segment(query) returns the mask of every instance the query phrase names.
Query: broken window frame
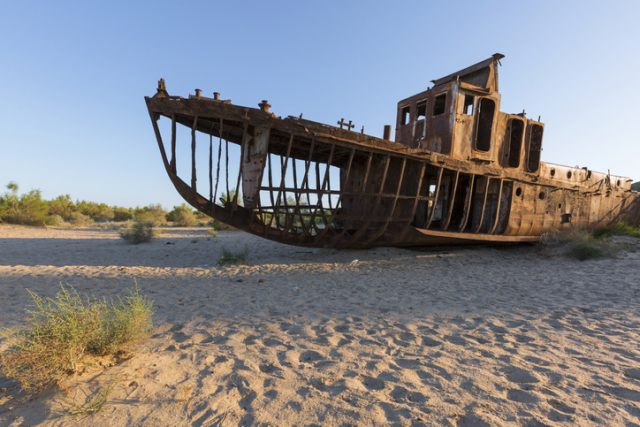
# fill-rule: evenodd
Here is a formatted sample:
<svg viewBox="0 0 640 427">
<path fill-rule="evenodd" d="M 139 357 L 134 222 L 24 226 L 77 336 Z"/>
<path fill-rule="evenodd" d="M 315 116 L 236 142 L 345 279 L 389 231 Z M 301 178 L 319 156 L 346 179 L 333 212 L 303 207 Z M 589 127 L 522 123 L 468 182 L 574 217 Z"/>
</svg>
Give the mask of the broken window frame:
<svg viewBox="0 0 640 427">
<path fill-rule="evenodd" d="M 470 116 L 474 116 L 473 115 L 475 111 L 475 96 L 471 94 L 467 93 L 463 93 L 462 111 L 462 115 Z M 470 108 L 470 112 L 467 111 L 468 108 Z M 470 103 L 467 101 L 471 101 Z"/>
<path fill-rule="evenodd" d="M 507 149 L 505 161 L 505 167 L 514 168 L 520 168 L 523 141 L 525 134 L 525 125 L 524 120 L 513 117 L 510 117 L 507 122 L 507 124 L 509 131 L 509 135 L 506 141 L 506 145 Z M 521 127 L 520 132 L 519 142 L 517 145 L 517 156 L 512 156 L 513 145 L 513 141 L 514 123 L 519 122 Z M 512 159 L 516 160 L 515 164 L 512 164 Z"/>
<path fill-rule="evenodd" d="M 412 106 L 408 105 L 400 108 L 400 122 L 401 126 L 405 126 L 410 124 L 411 122 L 411 107 Z"/>
<path fill-rule="evenodd" d="M 447 103 L 447 92 L 443 92 L 433 97 L 432 117 L 436 117 L 442 115 L 446 113 Z"/>
<path fill-rule="evenodd" d="M 480 152 L 487 153 L 491 151 L 492 146 L 493 130 L 496 117 L 496 101 L 489 97 L 479 97 L 477 104 L 477 114 L 475 114 L 476 118 L 474 129 L 473 149 Z M 480 129 L 481 122 L 483 119 L 483 111 L 482 105 L 486 102 L 492 102 L 492 107 L 490 124 L 488 128 L 488 136 L 484 136 L 485 128 Z M 483 141 L 486 139 L 486 150 L 484 144 L 478 144 L 480 137 L 482 137 Z M 482 136 L 479 132 L 483 132 Z"/>
<path fill-rule="evenodd" d="M 426 98 L 425 100 L 418 101 L 416 104 L 416 117 L 415 121 L 426 120 L 427 102 Z M 422 115 L 421 113 L 422 110 Z"/>
<path fill-rule="evenodd" d="M 539 171 L 541 162 L 541 155 L 544 132 L 544 126 L 538 123 L 528 123 L 526 134 L 526 158 L 525 167 L 527 172 L 531 173 L 535 173 Z M 532 134 L 539 129 L 539 137 Z M 533 141 L 534 135 L 537 141 Z"/>
</svg>

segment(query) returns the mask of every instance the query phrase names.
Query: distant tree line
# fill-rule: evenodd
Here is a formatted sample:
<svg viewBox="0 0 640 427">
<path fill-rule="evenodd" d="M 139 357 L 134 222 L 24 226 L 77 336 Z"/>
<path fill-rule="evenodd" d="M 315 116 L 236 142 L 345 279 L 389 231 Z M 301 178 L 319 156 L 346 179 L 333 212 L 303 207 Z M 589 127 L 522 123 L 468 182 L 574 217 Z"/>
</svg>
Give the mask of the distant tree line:
<svg viewBox="0 0 640 427">
<path fill-rule="evenodd" d="M 143 207 L 129 208 L 88 201 L 73 201 L 69 195 L 62 195 L 50 200 L 43 199 L 40 190 L 33 190 L 20 194 L 18 185 L 14 182 L 10 182 L 6 187 L 6 191 L 0 195 L 0 223 L 41 226 L 45 225 L 58 226 L 69 224 L 77 226 L 84 226 L 104 222 L 121 222 L 133 220 L 150 223 L 156 226 L 167 224 L 178 226 L 188 226 L 203 225 L 210 222 L 210 218 L 185 204 L 176 206 L 170 211 L 166 211 L 158 204 L 153 204 Z"/>
</svg>

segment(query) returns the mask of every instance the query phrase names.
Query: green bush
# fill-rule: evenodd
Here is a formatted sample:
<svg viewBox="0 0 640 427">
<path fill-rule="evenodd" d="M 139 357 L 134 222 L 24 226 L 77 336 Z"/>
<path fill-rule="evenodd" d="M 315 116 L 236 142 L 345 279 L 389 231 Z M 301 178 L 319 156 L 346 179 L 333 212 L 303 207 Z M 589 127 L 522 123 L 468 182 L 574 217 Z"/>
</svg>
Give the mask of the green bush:
<svg viewBox="0 0 640 427">
<path fill-rule="evenodd" d="M 136 208 L 134 215 L 134 220 L 142 222 L 150 223 L 154 226 L 158 226 L 166 224 L 166 212 L 161 206 L 156 204 L 157 205 L 151 205 L 141 208 Z"/>
<path fill-rule="evenodd" d="M 114 215 L 113 208 L 109 206 L 104 203 L 100 203 L 85 201 L 80 201 L 76 203 L 76 209 L 81 213 L 89 217 L 94 221 L 101 222 L 110 221 L 114 219 Z"/>
<path fill-rule="evenodd" d="M 620 221 L 598 228 L 593 231 L 593 236 L 597 238 L 609 237 L 613 235 L 626 235 L 638 238 L 640 238 L 640 227 L 635 227 L 628 224 L 622 221 Z"/>
<path fill-rule="evenodd" d="M 244 251 L 238 252 L 233 252 L 225 248 L 222 248 L 222 254 L 218 260 L 218 264 L 222 266 L 224 265 L 239 264 L 245 264 L 247 260 L 248 254 L 248 249 L 245 247 Z"/>
<path fill-rule="evenodd" d="M 129 208 L 119 207 L 114 207 L 113 210 L 113 220 L 117 222 L 122 222 L 130 220 L 133 218 L 133 210 Z"/>
<path fill-rule="evenodd" d="M 610 244 L 608 240 L 595 238 L 590 234 L 582 232 L 583 233 L 575 233 L 571 241 L 569 242 L 567 254 L 572 257 L 582 261 L 590 259 L 597 259 L 613 255 L 615 252 L 615 248 Z"/>
<path fill-rule="evenodd" d="M 153 224 L 149 222 L 139 221 L 135 221 L 130 227 L 124 228 L 120 231 L 120 236 L 125 240 L 130 243 L 134 244 L 145 243 L 151 241 L 154 236 L 153 228 Z"/>
<path fill-rule="evenodd" d="M 45 224 L 48 226 L 52 226 L 55 227 L 60 226 L 65 224 L 64 220 L 62 216 L 55 214 L 51 215 L 48 215 L 45 220 Z"/>
<path fill-rule="evenodd" d="M 183 204 L 179 206 L 175 206 L 173 210 L 169 212 L 166 216 L 167 220 L 173 223 L 174 226 L 183 227 L 189 227 L 193 226 L 197 224 L 197 219 L 192 209 L 187 204 Z"/>
<path fill-rule="evenodd" d="M 33 190 L 20 196 L 17 195 L 18 188 L 17 184 L 10 182 L 7 186 L 8 192 L 0 197 L 0 216 L 3 222 L 14 224 L 31 225 L 44 226 L 48 211 L 47 203 L 42 198 L 39 190 Z"/>
<path fill-rule="evenodd" d="M 68 222 L 74 225 L 79 227 L 92 225 L 93 223 L 92 219 L 88 216 L 80 212 L 72 212 L 69 217 Z"/>
<path fill-rule="evenodd" d="M 35 308 L 27 312 L 27 327 L 10 338 L 11 342 L 8 350 L 0 354 L 0 367 L 4 375 L 19 382 L 24 390 L 39 390 L 51 384 L 55 384 L 68 375 L 78 371 L 79 364 L 86 354 L 100 355 L 115 354 L 131 343 L 147 336 L 152 326 L 153 303 L 139 294 L 137 287 L 127 296 L 114 302 L 83 298 L 73 289 L 62 286 L 60 292 L 53 298 L 44 298 L 30 291 Z"/>
<path fill-rule="evenodd" d="M 76 208 L 74 203 L 69 195 L 62 195 L 48 202 L 48 211 L 49 215 L 57 215 L 64 219 L 62 220 L 68 221 L 71 219 L 72 213 L 76 211 Z"/>
</svg>

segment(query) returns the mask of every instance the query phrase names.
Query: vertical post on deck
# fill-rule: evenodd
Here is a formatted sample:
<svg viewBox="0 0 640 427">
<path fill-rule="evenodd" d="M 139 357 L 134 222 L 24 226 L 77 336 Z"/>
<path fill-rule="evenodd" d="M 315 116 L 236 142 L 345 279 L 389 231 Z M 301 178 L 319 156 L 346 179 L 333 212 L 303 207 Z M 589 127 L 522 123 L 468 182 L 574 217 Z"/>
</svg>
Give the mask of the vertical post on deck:
<svg viewBox="0 0 640 427">
<path fill-rule="evenodd" d="M 198 120 L 198 116 L 195 116 L 193 122 L 191 133 L 191 164 L 192 162 L 191 169 L 191 186 L 194 192 L 197 192 L 197 188 L 196 186 L 197 182 L 196 169 L 196 129 Z"/>
<path fill-rule="evenodd" d="M 281 199 L 284 193 L 286 172 L 293 142 L 294 137 L 293 132 L 290 136 L 287 148 L 286 156 L 283 160 L 281 157 L 281 178 L 276 201 L 276 205 L 275 209 L 279 212 Z M 287 211 L 286 219 L 288 219 L 288 213 Z M 285 206 L 287 204 L 285 199 Z"/>
<path fill-rule="evenodd" d="M 175 175 L 177 171 L 176 168 L 176 121 L 175 114 L 172 114 L 171 138 L 171 157 L 170 166 L 171 170 Z"/>
<path fill-rule="evenodd" d="M 220 118 L 219 123 L 219 140 L 217 157 L 216 164 L 216 178 L 214 191 L 213 198 L 213 204 L 217 203 L 216 202 L 219 182 L 220 168 L 222 144 L 223 120 L 224 119 Z"/>
<path fill-rule="evenodd" d="M 241 141 L 240 154 L 238 174 L 234 196 L 233 205 L 233 210 L 237 209 L 238 203 L 238 199 L 240 191 L 240 183 L 243 171 L 244 158 L 247 142 L 248 144 L 248 123 L 246 120 L 243 127 L 243 133 Z"/>
<path fill-rule="evenodd" d="M 209 199 L 212 204 L 213 202 L 213 174 L 212 170 L 213 166 L 213 154 L 212 139 L 212 135 L 210 132 L 209 151 L 209 168 L 208 172 L 209 184 Z"/>
</svg>

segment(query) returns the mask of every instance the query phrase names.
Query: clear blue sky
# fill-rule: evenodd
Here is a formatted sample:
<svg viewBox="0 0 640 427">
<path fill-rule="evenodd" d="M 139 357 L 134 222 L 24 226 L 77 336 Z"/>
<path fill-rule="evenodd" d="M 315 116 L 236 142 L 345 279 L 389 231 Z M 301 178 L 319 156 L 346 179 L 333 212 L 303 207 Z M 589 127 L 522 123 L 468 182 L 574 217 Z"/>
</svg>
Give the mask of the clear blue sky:
<svg viewBox="0 0 640 427">
<path fill-rule="evenodd" d="M 429 87 L 429 81 L 499 52 L 506 54 L 501 70 L 502 111 L 518 112 L 525 108 L 531 118 L 540 115 L 546 124 L 543 160 L 595 169 L 640 178 L 640 134 L 638 128 L 640 108 L 640 1 L 623 2 L 537 1 L 533 2 L 427 1 L 380 2 L 371 1 L 175 2 L 16 1 L 3 4 L 0 23 L 0 185 L 15 179 L 23 190 L 42 189 L 45 198 L 67 193 L 73 197 L 129 206 L 158 202 L 168 207 L 181 203 L 163 169 L 142 96 L 153 95 L 158 77 L 165 77 L 170 94 L 186 95 L 198 87 L 209 93 L 216 90 L 237 103 L 254 107 L 261 99 L 269 99 L 277 115 L 304 113 L 306 118 L 331 123 L 344 116 L 376 136 L 382 133 L 382 125 L 395 123 L 395 102 Z"/>
</svg>

